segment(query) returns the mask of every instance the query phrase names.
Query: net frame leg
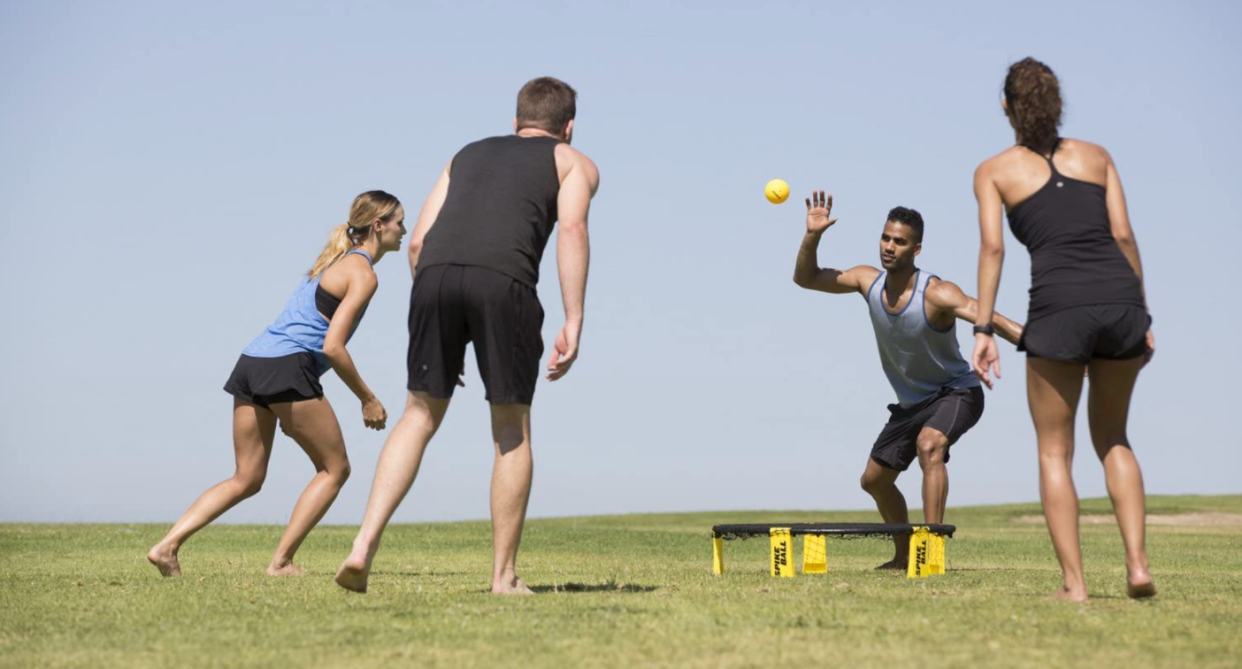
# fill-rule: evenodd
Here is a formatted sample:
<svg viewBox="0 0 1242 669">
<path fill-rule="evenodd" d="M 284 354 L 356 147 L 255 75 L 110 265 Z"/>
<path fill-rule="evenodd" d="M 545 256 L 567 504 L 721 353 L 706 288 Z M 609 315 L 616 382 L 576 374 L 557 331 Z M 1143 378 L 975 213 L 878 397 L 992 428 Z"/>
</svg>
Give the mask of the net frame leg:
<svg viewBox="0 0 1242 669">
<path fill-rule="evenodd" d="M 803 538 L 803 574 L 824 574 L 828 572 L 826 556 L 826 536 L 818 534 L 805 534 Z"/>
<path fill-rule="evenodd" d="M 796 576 L 792 555 L 793 549 L 793 538 L 790 528 L 782 528 L 772 527 L 770 531 L 770 575 L 774 577 L 791 578 Z"/>
<path fill-rule="evenodd" d="M 723 552 L 724 539 L 717 535 L 713 537 L 713 573 L 717 575 L 723 575 L 725 571 Z"/>
<path fill-rule="evenodd" d="M 907 569 L 907 578 L 925 578 L 930 575 L 928 566 L 930 533 L 928 527 L 916 527 L 910 538 L 909 553 L 909 559 Z"/>
</svg>

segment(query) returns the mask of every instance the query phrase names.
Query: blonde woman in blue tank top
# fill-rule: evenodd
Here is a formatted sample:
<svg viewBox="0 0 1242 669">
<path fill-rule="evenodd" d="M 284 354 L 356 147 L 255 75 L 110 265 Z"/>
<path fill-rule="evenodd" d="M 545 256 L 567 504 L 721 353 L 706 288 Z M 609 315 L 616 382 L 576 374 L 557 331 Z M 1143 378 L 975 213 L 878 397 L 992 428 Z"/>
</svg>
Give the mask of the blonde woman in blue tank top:
<svg viewBox="0 0 1242 669">
<path fill-rule="evenodd" d="M 360 400 L 363 423 L 371 429 L 384 430 L 387 415 L 383 406 L 361 378 L 346 347 L 379 284 L 372 266 L 388 252 L 398 250 L 405 232 L 403 207 L 395 197 L 380 190 L 359 194 L 351 206 L 349 221 L 333 230 L 328 243 L 275 322 L 245 348 L 224 389 L 234 396 L 233 426 L 236 474 L 205 491 L 146 556 L 163 576 L 181 576 L 178 553 L 185 540 L 236 504 L 258 492 L 265 479 L 277 425 L 304 450 L 318 471 L 298 501 L 266 572 L 273 576 L 302 574 L 292 561 L 298 547 L 331 505 L 351 472 L 339 423 L 318 379 L 332 368 Z"/>
<path fill-rule="evenodd" d="M 999 379 L 999 358 L 989 328 L 1004 254 L 1002 208 L 1006 211 L 1013 234 L 1031 253 L 1030 314 L 1019 348 L 1027 352 L 1027 393 L 1038 442 L 1041 499 L 1052 542 L 1064 576 L 1054 599 L 1077 601 L 1087 600 L 1078 529 L 1079 503 L 1071 476 L 1075 418 L 1086 371 L 1090 374 L 1087 406 L 1093 447 L 1104 468 L 1107 487 L 1122 534 L 1127 572 L 1127 594 L 1134 599 L 1156 595 L 1145 549 L 1145 497 L 1142 475 L 1128 438 L 1126 427 L 1132 392 L 1139 372 L 1155 353 L 1143 283 L 1142 267 L 1116 165 L 1105 148 L 1085 141 L 1060 138 L 1061 98 L 1058 79 L 1048 66 L 1030 57 L 1012 65 L 1006 78 L 1004 110 L 1017 137 L 1014 146 L 980 164 L 973 183 L 978 202 L 982 241 L 978 277 L 980 308 L 973 364 L 976 373 L 990 387 L 993 370 Z"/>
</svg>

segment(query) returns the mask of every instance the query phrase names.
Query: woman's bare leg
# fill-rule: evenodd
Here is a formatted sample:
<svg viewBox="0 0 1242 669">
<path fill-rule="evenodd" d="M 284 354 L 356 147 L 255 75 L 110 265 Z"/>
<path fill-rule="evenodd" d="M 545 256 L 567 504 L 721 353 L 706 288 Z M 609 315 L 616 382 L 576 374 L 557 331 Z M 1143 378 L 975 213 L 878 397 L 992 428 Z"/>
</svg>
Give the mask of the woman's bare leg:
<svg viewBox="0 0 1242 669">
<path fill-rule="evenodd" d="M 1072 461 L 1074 449 L 1074 422 L 1083 382 L 1083 365 L 1028 357 L 1027 374 L 1028 401 L 1037 434 L 1040 469 L 1040 491 L 1043 510 L 1054 547 L 1063 572 L 1063 585 L 1054 595 L 1054 599 L 1085 601 L 1087 597 L 1079 540 L 1079 502 L 1072 479 Z"/>
<path fill-rule="evenodd" d="M 1088 399 L 1089 420 L 1094 448 L 1104 467 L 1107 487 L 1123 540 L 1128 578 L 1127 589 L 1128 595 L 1137 599 L 1157 594 L 1148 567 L 1148 559 L 1145 549 L 1145 496 L 1141 470 L 1129 444 L 1126 427 L 1133 388 L 1143 361 L 1142 356 L 1129 360 L 1091 360 Z"/>
<path fill-rule="evenodd" d="M 276 416 L 270 411 L 235 397 L 233 413 L 233 428 L 236 468 L 234 476 L 211 487 L 199 497 L 174 525 L 163 539 L 149 550 L 147 558 L 165 576 L 181 576 L 177 553 L 183 543 L 192 535 L 241 501 L 257 493 L 265 479 L 268 462 L 270 458 L 276 425 Z"/>
<path fill-rule="evenodd" d="M 396 509 L 410 489 L 417 475 L 425 449 L 441 423 L 449 405 L 449 400 L 436 399 L 424 392 L 410 391 L 404 413 L 389 435 L 381 453 L 362 525 L 354 541 L 351 552 L 339 569 L 335 579 L 341 587 L 360 593 L 366 592 L 370 569 L 384 530 Z"/>
<path fill-rule="evenodd" d="M 299 444 L 315 466 L 316 474 L 300 496 L 267 570 L 267 574 L 272 576 L 301 575 L 303 571 L 293 564 L 294 555 L 308 534 L 322 518 L 336 498 L 350 474 L 350 467 L 343 438 L 337 418 L 326 396 L 318 399 L 271 405 L 272 410 L 278 417 L 282 430 Z"/>
</svg>

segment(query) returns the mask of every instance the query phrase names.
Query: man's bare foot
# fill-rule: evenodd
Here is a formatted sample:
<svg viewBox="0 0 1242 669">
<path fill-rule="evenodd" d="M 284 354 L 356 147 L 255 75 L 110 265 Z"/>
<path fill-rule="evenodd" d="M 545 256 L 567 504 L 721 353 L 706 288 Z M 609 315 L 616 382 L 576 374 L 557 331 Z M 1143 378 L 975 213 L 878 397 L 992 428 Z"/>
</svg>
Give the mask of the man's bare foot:
<svg viewBox="0 0 1242 669">
<path fill-rule="evenodd" d="M 273 577 L 284 576 L 300 576 L 304 575 L 303 570 L 296 566 L 291 561 L 283 564 L 275 562 L 271 563 L 267 569 L 266 574 Z"/>
<path fill-rule="evenodd" d="M 1056 601 L 1085 602 L 1089 600 L 1085 590 L 1070 589 L 1066 586 L 1062 586 L 1052 595 L 1052 599 Z"/>
<path fill-rule="evenodd" d="M 360 558 L 355 551 L 346 559 L 339 569 L 335 577 L 335 582 L 342 588 L 355 592 L 366 594 L 369 576 L 369 568 L 366 563 L 365 554 Z"/>
<path fill-rule="evenodd" d="M 515 577 L 510 581 L 501 580 L 493 582 L 492 590 L 492 594 L 513 595 L 531 595 L 536 594 L 519 579 Z"/>
<path fill-rule="evenodd" d="M 903 556 L 901 557 L 896 557 L 891 560 L 880 565 L 875 568 L 877 570 L 906 570 L 908 567 L 908 556 Z"/>
<path fill-rule="evenodd" d="M 157 568 L 162 576 L 167 577 L 178 577 L 182 576 L 176 551 L 163 548 L 162 545 L 157 545 L 148 551 L 147 560 Z"/>
</svg>

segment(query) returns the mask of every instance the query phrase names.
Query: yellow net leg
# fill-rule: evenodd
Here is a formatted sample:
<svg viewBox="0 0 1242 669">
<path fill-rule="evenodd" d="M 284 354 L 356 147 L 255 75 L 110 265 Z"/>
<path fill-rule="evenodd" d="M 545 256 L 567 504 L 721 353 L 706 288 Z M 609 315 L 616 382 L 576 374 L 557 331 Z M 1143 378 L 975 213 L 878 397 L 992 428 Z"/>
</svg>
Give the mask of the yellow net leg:
<svg viewBox="0 0 1242 669">
<path fill-rule="evenodd" d="M 828 572 L 826 560 L 826 537 L 822 535 L 813 535 L 809 534 L 804 536 L 803 545 L 803 574 L 823 574 Z"/>
<path fill-rule="evenodd" d="M 789 528 L 770 528 L 770 534 L 771 554 L 770 558 L 771 576 L 792 577 L 796 575 L 791 555 L 793 542 L 791 533 Z"/>
<path fill-rule="evenodd" d="M 945 536 L 937 534 L 931 534 L 928 540 L 928 570 L 929 574 L 945 574 Z"/>
<path fill-rule="evenodd" d="M 717 575 L 723 575 L 725 570 L 723 556 L 723 539 L 720 537 L 713 537 L 713 573 Z"/>
<path fill-rule="evenodd" d="M 908 578 L 924 578 L 930 575 L 928 564 L 929 552 L 929 542 L 930 534 L 927 527 L 917 527 L 911 535 L 909 550 L 909 560 L 907 574 Z"/>
</svg>

